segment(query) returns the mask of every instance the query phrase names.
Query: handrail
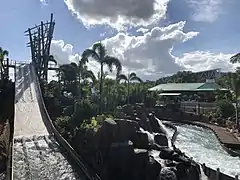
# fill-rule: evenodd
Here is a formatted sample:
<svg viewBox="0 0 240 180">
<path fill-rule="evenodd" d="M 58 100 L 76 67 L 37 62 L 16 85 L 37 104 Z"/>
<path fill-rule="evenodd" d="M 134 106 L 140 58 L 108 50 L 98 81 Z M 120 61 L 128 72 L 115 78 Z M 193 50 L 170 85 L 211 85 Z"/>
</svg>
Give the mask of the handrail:
<svg viewBox="0 0 240 180">
<path fill-rule="evenodd" d="M 47 124 L 48 128 L 50 128 L 49 130 L 54 134 L 57 140 L 60 144 L 62 146 L 65 148 L 71 157 L 76 162 L 79 167 L 83 172 L 89 180 L 101 180 L 99 176 L 85 163 L 84 162 L 80 155 L 76 153 L 76 152 L 71 146 L 61 135 L 55 127 L 48 113 L 42 96 L 42 92 L 40 86 L 39 80 L 36 74 L 36 72 L 31 63 L 31 70 L 34 74 L 34 77 L 32 78 L 36 78 L 36 86 L 38 93 L 37 92 L 38 96 L 39 106 L 43 116 L 44 116 L 43 118 Z"/>
</svg>

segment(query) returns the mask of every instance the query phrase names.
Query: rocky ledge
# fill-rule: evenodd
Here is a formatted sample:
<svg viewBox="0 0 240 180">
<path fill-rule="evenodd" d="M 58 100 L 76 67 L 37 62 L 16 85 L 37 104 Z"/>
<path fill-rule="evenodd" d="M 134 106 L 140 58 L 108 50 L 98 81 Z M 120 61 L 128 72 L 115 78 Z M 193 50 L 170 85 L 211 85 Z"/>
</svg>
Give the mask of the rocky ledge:
<svg viewBox="0 0 240 180">
<path fill-rule="evenodd" d="M 126 105 L 117 109 L 116 115 L 116 119 L 106 119 L 98 132 L 94 136 L 87 133 L 83 133 L 79 131 L 75 138 L 78 142 L 77 150 L 84 156 L 86 160 L 98 173 L 103 180 L 183 180 L 200 180 L 200 166 L 182 153 L 179 149 L 172 147 L 168 138 L 165 128 L 159 120 L 155 116 L 153 112 L 149 113 L 143 108 L 139 106 L 133 106 Z"/>
</svg>

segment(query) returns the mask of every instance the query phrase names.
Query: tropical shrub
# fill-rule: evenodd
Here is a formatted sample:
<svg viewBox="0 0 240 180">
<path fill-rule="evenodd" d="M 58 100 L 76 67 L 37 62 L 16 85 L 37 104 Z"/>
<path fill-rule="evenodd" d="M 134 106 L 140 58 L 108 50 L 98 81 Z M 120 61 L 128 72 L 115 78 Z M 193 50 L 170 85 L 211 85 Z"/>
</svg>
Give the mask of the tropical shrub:
<svg viewBox="0 0 240 180">
<path fill-rule="evenodd" d="M 226 118 L 231 117 L 235 115 L 235 108 L 231 102 L 226 100 L 221 100 L 217 102 L 217 113 L 219 117 Z"/>
</svg>

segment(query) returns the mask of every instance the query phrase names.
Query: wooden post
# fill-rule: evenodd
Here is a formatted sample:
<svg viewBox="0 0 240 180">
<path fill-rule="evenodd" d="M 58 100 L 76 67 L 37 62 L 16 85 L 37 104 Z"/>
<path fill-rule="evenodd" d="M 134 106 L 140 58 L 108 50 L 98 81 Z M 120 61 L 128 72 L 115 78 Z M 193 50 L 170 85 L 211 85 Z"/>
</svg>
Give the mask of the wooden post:
<svg viewBox="0 0 240 180">
<path fill-rule="evenodd" d="M 221 169 L 217 168 L 216 175 L 216 180 L 220 180 L 220 170 Z"/>
<path fill-rule="evenodd" d="M 203 163 L 202 168 L 204 172 L 205 174 L 206 172 L 206 165 L 207 164 Z"/>
<path fill-rule="evenodd" d="M 235 180 L 239 180 L 238 177 L 238 175 L 236 175 L 235 178 Z"/>
</svg>

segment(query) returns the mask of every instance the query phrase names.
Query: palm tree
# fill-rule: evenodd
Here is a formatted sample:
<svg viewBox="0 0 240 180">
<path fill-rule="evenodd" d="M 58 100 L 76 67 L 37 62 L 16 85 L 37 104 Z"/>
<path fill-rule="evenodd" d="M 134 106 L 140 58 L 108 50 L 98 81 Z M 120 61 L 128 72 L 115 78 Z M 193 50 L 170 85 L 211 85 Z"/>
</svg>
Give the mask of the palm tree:
<svg viewBox="0 0 240 180">
<path fill-rule="evenodd" d="M 230 62 L 234 64 L 237 63 L 239 63 L 240 61 L 240 53 L 238 53 L 236 54 L 230 58 Z"/>
<path fill-rule="evenodd" d="M 94 74 L 91 70 L 88 70 L 88 66 L 87 68 L 86 64 L 88 61 L 88 59 L 84 58 L 83 58 L 79 61 L 78 66 L 78 78 L 79 84 L 81 80 L 87 79 L 91 79 L 91 80 L 94 84 L 96 80 L 96 78 Z"/>
<path fill-rule="evenodd" d="M 103 69 L 104 65 L 107 65 L 111 73 L 112 71 L 112 67 L 115 66 L 117 70 L 117 74 L 120 74 L 122 67 L 121 62 L 116 58 L 112 56 L 107 55 L 107 52 L 105 46 L 100 42 L 98 42 L 93 45 L 91 49 L 86 49 L 82 54 L 82 58 L 86 60 L 87 59 L 92 58 L 100 64 L 100 73 L 99 86 L 100 96 L 99 100 L 100 108 L 100 112 L 102 112 L 102 108 L 103 92 L 103 81 L 104 71 Z"/>
<path fill-rule="evenodd" d="M 90 69 L 89 71 L 86 65 L 85 66 L 86 62 L 88 62 L 87 60 L 82 58 L 79 62 L 78 67 L 78 79 L 79 83 L 78 81 L 79 87 L 79 95 L 81 99 L 82 97 L 82 87 L 81 83 L 83 83 L 80 81 L 88 79 L 90 79 L 94 85 L 96 81 L 96 78 L 94 74 Z"/>
<path fill-rule="evenodd" d="M 3 50 L 0 46 L 0 74 L 2 79 L 3 75 L 4 72 L 3 71 L 3 62 L 5 57 L 9 55 L 9 52 L 7 50 Z"/>
<path fill-rule="evenodd" d="M 235 73 L 232 73 L 231 80 L 231 85 L 235 95 L 236 111 L 236 127 L 238 130 L 239 125 L 238 118 L 238 98 L 240 95 L 240 71 L 238 67 Z M 236 54 L 230 58 L 230 62 L 233 64 L 238 63 L 240 62 L 240 53 L 238 53 Z"/>
<path fill-rule="evenodd" d="M 236 128 L 240 127 L 239 126 L 238 117 L 238 98 L 240 95 L 240 78 L 239 74 L 235 73 L 232 73 L 231 79 L 231 83 L 232 89 L 234 93 L 235 97 L 234 95 L 234 100 L 236 104 Z"/>
<path fill-rule="evenodd" d="M 123 80 L 127 82 L 127 103 L 129 103 L 129 99 L 130 87 L 130 83 L 133 81 L 137 81 L 141 83 L 142 82 L 141 78 L 140 78 L 135 74 L 137 73 L 131 73 L 127 75 L 127 76 L 123 74 L 119 74 L 117 77 L 117 82 L 121 82 L 119 81 Z"/>
</svg>

